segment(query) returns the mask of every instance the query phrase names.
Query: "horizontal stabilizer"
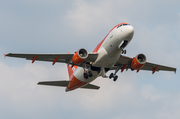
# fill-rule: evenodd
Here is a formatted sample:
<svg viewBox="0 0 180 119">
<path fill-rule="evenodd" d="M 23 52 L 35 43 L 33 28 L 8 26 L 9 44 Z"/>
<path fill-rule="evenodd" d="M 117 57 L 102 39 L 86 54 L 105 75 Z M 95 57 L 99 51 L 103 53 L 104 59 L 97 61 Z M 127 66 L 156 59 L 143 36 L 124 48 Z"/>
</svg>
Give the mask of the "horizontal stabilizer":
<svg viewBox="0 0 180 119">
<path fill-rule="evenodd" d="M 39 82 L 38 85 L 45 85 L 54 86 L 58 86 L 67 87 L 68 86 L 70 81 L 47 81 L 45 82 Z M 94 89 L 98 90 L 100 87 L 95 85 L 89 84 L 86 85 L 82 87 L 79 88 L 90 89 Z"/>
<path fill-rule="evenodd" d="M 85 86 L 80 88 L 91 89 L 97 89 L 97 91 L 100 87 L 95 85 L 89 84 L 88 84 Z"/>
<path fill-rule="evenodd" d="M 44 85 L 57 86 L 67 87 L 69 85 L 69 81 L 48 81 L 44 82 L 39 82 L 38 85 Z"/>
</svg>

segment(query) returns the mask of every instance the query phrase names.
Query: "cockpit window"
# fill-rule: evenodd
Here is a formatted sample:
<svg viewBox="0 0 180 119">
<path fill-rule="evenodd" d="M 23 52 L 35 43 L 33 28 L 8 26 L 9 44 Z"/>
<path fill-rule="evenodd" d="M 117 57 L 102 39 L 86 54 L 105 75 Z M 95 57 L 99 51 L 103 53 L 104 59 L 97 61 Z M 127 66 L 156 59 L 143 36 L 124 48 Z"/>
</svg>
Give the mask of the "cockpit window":
<svg viewBox="0 0 180 119">
<path fill-rule="evenodd" d="M 116 27 L 119 28 L 119 27 L 128 25 L 130 24 L 122 24 Z"/>
</svg>

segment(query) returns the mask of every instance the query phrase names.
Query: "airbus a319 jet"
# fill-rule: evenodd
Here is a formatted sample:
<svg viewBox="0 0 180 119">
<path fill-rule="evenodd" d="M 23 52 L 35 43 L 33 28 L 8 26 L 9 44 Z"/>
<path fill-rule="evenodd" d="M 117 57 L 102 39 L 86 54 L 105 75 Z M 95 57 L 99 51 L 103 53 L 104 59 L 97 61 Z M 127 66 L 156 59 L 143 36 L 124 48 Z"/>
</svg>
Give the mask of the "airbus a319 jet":
<svg viewBox="0 0 180 119">
<path fill-rule="evenodd" d="M 11 57 L 24 58 L 27 60 L 32 60 L 32 64 L 35 61 L 43 61 L 52 62 L 52 66 L 56 63 L 66 63 L 67 65 L 68 72 L 69 76 L 69 80 L 53 81 L 40 82 L 37 84 L 41 85 L 60 86 L 66 87 L 65 92 L 74 90 L 78 88 L 91 89 L 98 89 L 101 87 L 91 84 L 90 83 L 98 77 L 102 76 L 104 78 L 108 78 L 108 77 L 114 81 L 118 80 L 118 76 L 116 75 L 119 70 L 122 72 L 129 69 L 134 70 L 138 72 L 141 70 L 147 70 L 152 72 L 153 75 L 156 71 L 162 70 L 165 71 L 172 71 L 176 72 L 176 68 L 164 66 L 157 64 L 151 63 L 146 61 L 146 56 L 143 54 L 139 54 L 132 58 L 124 56 L 121 54 L 126 54 L 126 52 L 125 48 L 129 43 L 133 37 L 134 31 L 134 29 L 130 24 L 126 23 L 123 23 L 116 25 L 95 48 L 91 53 L 88 53 L 86 49 L 82 48 L 78 50 L 74 53 L 54 54 L 27 54 L 13 53 L 5 54 L 5 56 Z M 107 77 L 106 73 L 111 70 L 112 70 L 116 71 L 108 76 Z"/>
</svg>

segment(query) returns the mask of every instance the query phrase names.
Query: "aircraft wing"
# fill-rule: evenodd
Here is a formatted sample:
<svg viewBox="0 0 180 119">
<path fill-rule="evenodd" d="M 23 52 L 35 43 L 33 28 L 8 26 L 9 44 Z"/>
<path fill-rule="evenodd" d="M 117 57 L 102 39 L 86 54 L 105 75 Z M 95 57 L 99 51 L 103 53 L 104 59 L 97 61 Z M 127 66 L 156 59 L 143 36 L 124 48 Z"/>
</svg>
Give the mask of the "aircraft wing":
<svg viewBox="0 0 180 119">
<path fill-rule="evenodd" d="M 39 82 L 38 85 L 42 85 L 55 86 L 60 86 L 64 87 L 68 86 L 70 81 L 47 81 L 45 82 Z M 90 89 L 94 89 L 98 90 L 100 87 L 92 84 L 88 84 L 82 87 L 79 88 Z"/>
<path fill-rule="evenodd" d="M 40 61 L 44 61 L 51 62 L 56 63 L 54 62 L 67 63 L 72 63 L 70 62 L 74 54 L 67 54 L 69 53 L 65 54 L 28 54 L 12 53 L 8 53 L 10 54 L 6 54 L 5 56 L 12 57 L 21 58 L 25 58 L 27 60 L 32 60 L 32 64 L 35 60 Z M 88 56 L 89 57 L 85 60 L 88 62 L 94 62 L 96 59 L 98 55 L 98 53 L 89 53 Z"/>
<path fill-rule="evenodd" d="M 144 63 L 146 64 L 139 70 L 143 70 L 152 71 L 156 68 L 156 71 L 161 71 L 159 70 L 166 71 L 172 71 L 176 72 L 176 68 L 165 66 L 161 65 L 148 62 Z M 123 65 L 127 64 L 127 65 L 126 69 L 130 69 L 131 68 L 130 64 L 131 66 L 131 62 L 133 58 L 128 57 L 124 56 L 121 55 L 115 66 L 111 68 L 112 70 L 117 68 L 118 65 Z"/>
<path fill-rule="evenodd" d="M 139 70 L 147 70 L 152 71 L 157 67 L 156 71 L 162 70 L 165 71 L 172 71 L 176 72 L 176 68 L 165 66 L 152 63 L 146 62 L 145 65 Z"/>
</svg>

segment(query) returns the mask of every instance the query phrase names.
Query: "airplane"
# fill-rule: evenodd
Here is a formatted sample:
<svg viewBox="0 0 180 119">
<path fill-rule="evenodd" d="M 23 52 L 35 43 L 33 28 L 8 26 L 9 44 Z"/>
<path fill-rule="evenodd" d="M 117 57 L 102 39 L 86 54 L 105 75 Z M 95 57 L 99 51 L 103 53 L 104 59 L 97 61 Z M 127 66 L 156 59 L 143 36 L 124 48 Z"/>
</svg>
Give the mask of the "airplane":
<svg viewBox="0 0 180 119">
<path fill-rule="evenodd" d="M 59 86 L 66 87 L 65 92 L 71 91 L 79 88 L 90 89 L 95 89 L 97 90 L 101 87 L 91 84 L 90 83 L 98 77 L 102 76 L 104 78 L 108 78 L 106 74 L 109 70 L 114 70 L 115 72 L 110 74 L 109 78 L 115 81 L 119 78 L 116 74 L 120 69 L 122 73 L 126 68 L 126 70 L 131 69 L 132 71 L 136 70 L 138 72 L 137 73 L 141 70 L 153 71 L 152 72 L 153 75 L 156 71 L 174 71 L 176 74 L 176 68 L 164 66 L 157 64 L 151 63 L 146 61 L 146 57 L 143 53 L 139 54 L 132 58 L 123 55 L 121 54 L 126 54 L 126 52 L 125 48 L 129 43 L 132 39 L 134 34 L 134 30 L 133 26 L 127 23 L 120 23 L 110 30 L 110 31 L 105 37 L 95 48 L 91 53 L 88 53 L 86 49 L 82 48 L 78 50 L 74 53 L 54 54 L 33 54 L 13 53 L 9 53 L 4 55 L 4 56 L 20 58 L 24 58 L 27 60 L 32 60 L 32 64 L 36 61 L 43 61 L 52 62 L 52 66 L 53 65 L 57 62 L 58 63 L 66 63 L 67 65 L 68 72 L 69 76 L 69 80 L 55 81 L 47 81 L 37 83 L 40 85 Z"/>
</svg>

